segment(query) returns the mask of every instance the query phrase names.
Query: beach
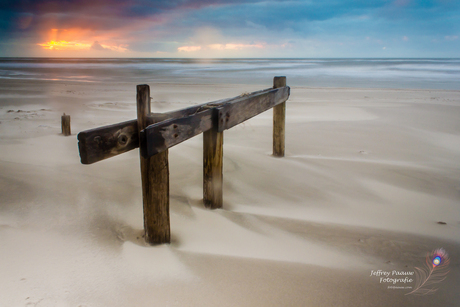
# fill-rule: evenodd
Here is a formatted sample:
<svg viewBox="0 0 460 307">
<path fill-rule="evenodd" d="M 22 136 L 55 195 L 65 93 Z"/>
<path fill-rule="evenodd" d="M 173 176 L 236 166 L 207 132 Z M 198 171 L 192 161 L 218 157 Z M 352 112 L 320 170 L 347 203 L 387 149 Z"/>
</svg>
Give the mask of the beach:
<svg viewBox="0 0 460 307">
<path fill-rule="evenodd" d="M 244 66 L 236 72 L 222 69 L 228 63 L 172 72 L 160 65 L 155 76 L 125 63 L 115 69 L 128 71 L 125 82 L 122 73 L 109 74 L 102 63 L 89 63 L 84 72 L 74 73 L 72 64 L 39 64 L 36 71 L 28 70 L 28 61 L 4 65 L 0 90 L 0 272 L 0 306 L 408 306 L 456 306 L 460 300 L 460 166 L 460 91 L 452 81 L 442 88 L 444 78 L 449 79 L 449 73 L 436 71 L 439 80 L 417 79 L 417 70 L 404 85 L 408 72 L 389 78 L 383 83 L 362 82 L 372 76 L 366 72 L 355 78 L 334 70 L 332 85 L 308 83 L 316 74 L 301 72 L 299 67 L 287 69 L 289 62 L 269 69 Z M 147 247 L 143 239 L 142 193 L 138 149 L 89 165 L 80 164 L 77 135 L 81 131 L 136 118 L 136 84 L 150 84 L 153 112 L 165 112 L 269 88 L 274 76 L 282 73 L 287 70 L 287 85 L 291 86 L 291 94 L 286 104 L 286 153 L 284 158 L 272 157 L 272 114 L 270 110 L 224 132 L 223 209 L 205 210 L 203 203 L 203 137 L 200 135 L 169 149 L 171 244 Z M 450 257 L 449 271 L 444 280 L 428 286 L 438 290 L 430 295 L 408 294 L 416 288 L 415 272 L 424 265 L 427 254 L 442 247 Z M 64 112 L 71 116 L 71 137 L 61 135 L 61 116 Z M 257 78 L 246 72 L 254 68 L 264 73 Z M 379 272 L 387 272 L 396 282 L 386 279 Z"/>
</svg>

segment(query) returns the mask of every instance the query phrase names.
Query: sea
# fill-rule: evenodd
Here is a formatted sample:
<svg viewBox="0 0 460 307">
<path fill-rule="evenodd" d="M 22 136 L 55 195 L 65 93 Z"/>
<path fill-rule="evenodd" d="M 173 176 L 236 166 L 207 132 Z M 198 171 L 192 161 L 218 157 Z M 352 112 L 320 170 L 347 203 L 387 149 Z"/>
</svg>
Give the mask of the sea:
<svg viewBox="0 0 460 307">
<path fill-rule="evenodd" d="M 74 82 L 135 83 L 139 84 L 150 83 L 213 84 L 270 84 L 274 76 L 286 76 L 288 86 L 319 87 L 375 88 L 460 90 L 460 58 L 405 58 L 399 59 L 395 58 L 317 59 L 310 58 L 306 59 L 195 59 L 171 58 L 6 58 L 0 58 L 0 79 L 65 81 Z"/>
</svg>

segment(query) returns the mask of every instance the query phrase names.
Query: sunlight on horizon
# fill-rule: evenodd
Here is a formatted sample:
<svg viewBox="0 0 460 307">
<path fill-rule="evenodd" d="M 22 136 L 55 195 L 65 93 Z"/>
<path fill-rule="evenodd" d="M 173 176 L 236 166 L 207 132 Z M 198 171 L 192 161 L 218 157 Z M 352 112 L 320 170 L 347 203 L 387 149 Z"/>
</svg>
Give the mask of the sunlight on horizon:
<svg viewBox="0 0 460 307">
<path fill-rule="evenodd" d="M 48 39 L 42 43 L 38 43 L 36 44 L 46 50 L 59 51 L 81 51 L 85 50 L 102 51 L 112 51 L 123 52 L 128 51 L 128 44 L 123 44 L 119 45 L 106 42 L 107 37 L 91 35 L 89 31 L 76 28 L 66 29 L 57 29 L 53 28 L 48 31 Z M 100 41 L 104 41 L 104 43 L 100 43 Z"/>
<path fill-rule="evenodd" d="M 69 42 L 63 40 L 61 41 L 52 41 L 36 44 L 40 46 L 41 46 L 45 49 L 52 50 L 79 50 L 90 49 L 92 45 L 92 44 L 85 43 Z"/>
</svg>

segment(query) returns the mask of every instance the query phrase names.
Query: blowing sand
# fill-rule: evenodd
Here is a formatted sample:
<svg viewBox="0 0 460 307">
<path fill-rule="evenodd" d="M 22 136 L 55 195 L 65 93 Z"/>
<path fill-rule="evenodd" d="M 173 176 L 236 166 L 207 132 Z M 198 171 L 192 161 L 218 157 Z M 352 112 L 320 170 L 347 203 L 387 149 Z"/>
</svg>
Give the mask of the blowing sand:
<svg viewBox="0 0 460 307">
<path fill-rule="evenodd" d="M 272 112 L 268 111 L 224 133 L 224 209 L 210 211 L 202 206 L 202 135 L 170 148 L 171 245 L 148 247 L 142 242 L 143 220 L 138 149 L 88 166 L 80 164 L 76 136 L 79 131 L 135 118 L 135 84 L 104 86 L 94 83 L 59 83 L 44 95 L 42 82 L 32 80 L 26 93 L 16 94 L 21 85 L 19 81 L 6 80 L 3 85 L 0 115 L 0 306 L 320 306 L 458 306 L 460 279 L 460 91 L 323 88 L 292 87 L 287 106 L 285 158 L 272 158 Z M 267 85 L 205 85 L 151 84 L 153 112 L 162 112 L 267 88 Z M 450 271 L 445 280 L 432 286 L 438 291 L 428 296 L 407 295 L 416 282 L 391 284 L 371 275 L 372 271 L 413 272 L 424 264 L 427 253 L 442 246 L 450 255 Z M 60 136 L 60 117 L 64 111 L 71 116 L 72 137 Z"/>
</svg>

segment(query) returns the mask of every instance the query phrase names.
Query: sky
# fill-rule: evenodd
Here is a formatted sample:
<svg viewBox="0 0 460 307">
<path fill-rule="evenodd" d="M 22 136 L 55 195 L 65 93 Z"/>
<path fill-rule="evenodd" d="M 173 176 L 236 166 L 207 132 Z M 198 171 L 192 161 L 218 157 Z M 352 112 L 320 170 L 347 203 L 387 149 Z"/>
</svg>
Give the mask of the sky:
<svg viewBox="0 0 460 307">
<path fill-rule="evenodd" d="M 319 58 L 404 57 L 460 57 L 460 0 L 296 0 L 284 1 L 264 0 L 200 0 L 196 1 L 182 0 L 161 1 L 152 0 L 0 0 L 0 57 L 128 57 L 255 58 Z"/>
</svg>

